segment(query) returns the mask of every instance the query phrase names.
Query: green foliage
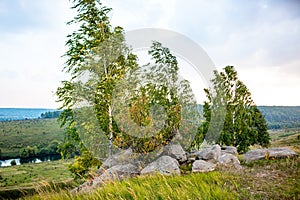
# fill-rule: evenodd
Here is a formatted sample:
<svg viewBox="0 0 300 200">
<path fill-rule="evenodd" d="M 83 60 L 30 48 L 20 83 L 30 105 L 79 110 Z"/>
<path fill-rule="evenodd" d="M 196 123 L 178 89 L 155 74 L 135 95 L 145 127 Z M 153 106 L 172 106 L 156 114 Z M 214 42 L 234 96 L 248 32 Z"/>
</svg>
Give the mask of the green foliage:
<svg viewBox="0 0 300 200">
<path fill-rule="evenodd" d="M 58 97 L 58 101 L 63 103 L 60 109 L 64 109 L 59 118 L 62 127 L 66 127 L 64 143 L 58 147 L 63 157 L 69 157 L 79 153 L 83 153 L 86 150 L 80 137 L 78 126 L 82 126 L 86 129 L 91 129 L 90 125 L 84 122 L 81 123 L 75 120 L 75 114 L 74 105 L 84 99 L 92 106 L 97 115 L 98 125 L 107 135 L 110 141 L 110 150 L 112 145 L 112 140 L 115 136 L 116 128 L 115 123 L 112 117 L 112 93 L 116 83 L 128 69 L 136 66 L 136 57 L 130 53 L 124 42 L 123 29 L 120 27 L 113 28 L 110 24 L 108 14 L 112 9 L 103 6 L 99 0 L 92 1 L 80 0 L 73 0 L 73 7 L 77 12 L 77 16 L 67 24 L 76 24 L 79 28 L 67 36 L 68 39 L 66 43 L 68 49 L 64 56 L 67 60 L 64 70 L 72 76 L 71 80 L 62 82 L 62 86 L 57 89 L 56 94 Z M 86 72 L 90 74 L 89 79 L 85 86 L 77 78 Z M 83 133 L 84 135 L 88 134 L 88 131 Z M 86 166 L 82 166 L 85 172 Z M 86 137 L 90 137 L 92 141 L 92 135 Z"/>
<path fill-rule="evenodd" d="M 15 160 L 13 160 L 10 162 L 11 166 L 15 166 L 17 164 Z"/>
<path fill-rule="evenodd" d="M 102 163 L 92 155 L 89 151 L 85 150 L 86 151 L 82 151 L 80 156 L 76 156 L 75 158 L 75 162 L 69 165 L 68 169 L 72 172 L 75 178 L 75 179 L 86 178 L 90 178 L 93 176 L 88 174 L 91 168 L 96 168 L 96 169 L 100 167 Z"/>
<path fill-rule="evenodd" d="M 191 89 L 188 82 L 184 80 L 178 80 L 178 64 L 175 56 L 171 54 L 170 50 L 158 42 L 154 42 L 148 52 L 155 64 L 149 64 L 141 67 L 133 72 L 130 76 L 129 80 L 125 79 L 123 86 L 120 90 L 124 91 L 119 94 L 126 97 L 117 97 L 115 119 L 118 119 L 119 126 L 124 127 L 129 127 L 130 135 L 122 133 L 116 137 L 116 144 L 123 147 L 130 146 L 134 152 L 143 153 L 151 152 L 161 146 L 169 143 L 178 133 L 180 128 L 184 128 L 186 124 L 180 123 L 184 120 L 182 118 L 188 116 L 189 112 L 194 110 L 188 108 L 183 108 L 183 106 L 194 108 L 197 107 L 192 95 Z M 181 131 L 182 136 L 190 133 L 187 131 Z M 158 126 L 158 130 L 150 129 L 154 126 Z M 128 106 L 128 104 L 130 109 L 126 110 Z M 131 95 L 124 96 L 128 93 Z M 117 142 L 121 141 L 121 145 Z M 185 109 L 185 113 L 182 111 Z"/>
<path fill-rule="evenodd" d="M 21 158 L 25 158 L 36 157 L 38 154 L 38 150 L 37 146 L 32 146 L 34 147 L 28 146 L 27 147 L 21 150 L 20 152 L 20 156 Z"/>
<path fill-rule="evenodd" d="M 247 151 L 250 145 L 258 144 L 264 146 L 268 146 L 270 139 L 267 129 L 267 125 L 263 116 L 254 103 L 251 97 L 251 94 L 243 82 L 238 79 L 237 74 L 233 66 L 226 66 L 223 71 L 219 73 L 216 70 L 214 73 L 215 77 L 212 81 L 214 87 L 214 91 L 210 91 L 209 89 L 205 89 L 205 91 L 208 101 L 204 102 L 203 111 L 205 120 L 201 125 L 198 131 L 198 135 L 194 144 L 195 146 L 205 138 L 210 142 L 214 141 L 222 145 L 232 145 L 237 147 L 239 152 L 243 152 Z M 211 123 L 212 116 L 216 117 L 216 114 L 222 106 L 226 108 L 225 112 L 225 119 L 223 128 L 220 133 L 219 139 L 206 137 L 209 127 L 215 125 Z"/>
<path fill-rule="evenodd" d="M 165 124 L 159 133 L 152 133 L 152 137 L 138 137 L 127 134 L 118 127 L 113 111 L 114 105 L 113 99 L 120 81 L 129 77 L 134 70 L 138 69 L 137 58 L 126 45 L 122 27 L 111 27 L 108 15 L 111 9 L 105 7 L 98 1 L 73 0 L 74 8 L 77 12 L 77 16 L 68 24 L 75 24 L 81 27 L 69 35 L 66 45 L 68 49 L 65 55 L 67 59 L 65 71 L 72 75 L 71 81 L 62 81 L 63 86 L 57 89 L 58 101 L 63 103 L 60 109 L 64 109 L 59 118 L 62 126 L 66 128 L 64 143 L 59 146 L 59 150 L 65 158 L 80 152 L 81 154 L 86 150 L 83 144 L 95 151 L 102 151 L 98 157 L 107 157 L 106 150 L 112 155 L 113 147 L 122 148 L 132 147 L 133 151 L 142 153 L 151 151 L 160 146 L 166 144 L 175 136 L 178 131 L 181 118 L 181 110 L 180 101 L 187 105 L 195 102 L 189 101 L 191 90 L 187 81 L 182 81 L 178 86 L 178 64 L 176 58 L 168 48 L 164 47 L 158 42 L 154 42 L 149 53 L 156 64 L 151 67 L 151 72 L 146 72 L 143 76 L 153 82 L 136 87 L 131 99 L 126 105 L 130 110 L 133 121 L 140 127 L 146 127 L 153 122 L 150 116 L 150 108 L 157 104 L 163 108 L 166 114 Z M 78 157 L 76 166 L 72 171 L 81 175 L 87 172 L 88 165 L 79 167 L 82 163 Z M 101 143 L 102 131 L 110 143 Z M 88 104 L 78 109 L 74 109 L 74 106 L 83 102 Z M 176 90 L 177 86 L 183 91 L 181 97 Z M 88 73 L 88 78 L 84 83 L 80 80 Z M 136 79 L 141 78 L 136 75 Z"/>
</svg>

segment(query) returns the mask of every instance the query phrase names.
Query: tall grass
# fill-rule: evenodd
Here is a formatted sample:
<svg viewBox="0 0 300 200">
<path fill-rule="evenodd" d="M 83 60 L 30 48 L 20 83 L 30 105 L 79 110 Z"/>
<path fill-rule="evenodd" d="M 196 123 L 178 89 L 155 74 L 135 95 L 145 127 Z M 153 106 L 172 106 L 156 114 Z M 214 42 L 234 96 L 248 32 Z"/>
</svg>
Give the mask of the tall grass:
<svg viewBox="0 0 300 200">
<path fill-rule="evenodd" d="M 219 172 L 212 172 L 208 173 L 202 173 L 183 176 L 170 176 L 170 177 L 159 175 L 145 176 L 137 177 L 118 182 L 112 182 L 105 185 L 101 188 L 95 190 L 88 193 L 72 194 L 67 191 L 61 191 L 57 193 L 46 191 L 40 191 L 39 195 L 36 195 L 32 197 L 27 197 L 27 199 L 55 199 L 59 200 L 64 199 L 130 199 L 134 200 L 137 199 L 190 199 L 237 199 L 237 194 L 232 187 L 236 187 L 236 186 L 233 180 L 228 180 L 226 174 L 225 176 Z"/>
</svg>

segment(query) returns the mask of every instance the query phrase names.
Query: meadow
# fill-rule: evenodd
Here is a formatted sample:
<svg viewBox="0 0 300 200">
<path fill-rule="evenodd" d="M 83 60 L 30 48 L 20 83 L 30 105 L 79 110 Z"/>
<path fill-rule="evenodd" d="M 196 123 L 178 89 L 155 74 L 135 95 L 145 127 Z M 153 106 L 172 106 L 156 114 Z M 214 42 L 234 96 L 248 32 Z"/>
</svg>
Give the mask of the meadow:
<svg viewBox="0 0 300 200">
<path fill-rule="evenodd" d="M 64 134 L 63 133 L 63 129 L 59 127 L 59 122 L 55 119 L 33 119 L 29 120 L 7 121 L 0 121 L 0 159 L 2 160 L 12 158 L 16 158 L 20 156 L 20 151 L 28 146 L 32 147 L 36 146 L 39 150 L 48 146 L 51 142 L 56 140 L 59 141 L 63 141 Z"/>
</svg>

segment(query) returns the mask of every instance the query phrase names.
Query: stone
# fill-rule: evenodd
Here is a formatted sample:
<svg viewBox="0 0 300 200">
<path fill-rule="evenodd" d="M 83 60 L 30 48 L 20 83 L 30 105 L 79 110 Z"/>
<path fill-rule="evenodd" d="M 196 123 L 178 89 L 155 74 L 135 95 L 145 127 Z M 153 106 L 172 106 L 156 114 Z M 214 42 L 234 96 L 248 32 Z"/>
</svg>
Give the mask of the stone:
<svg viewBox="0 0 300 200">
<path fill-rule="evenodd" d="M 230 165 L 235 166 L 233 167 L 239 170 L 242 169 L 242 165 L 241 167 L 240 162 L 237 157 L 231 154 L 227 153 L 223 153 L 220 157 L 219 159 L 219 163 L 223 165 L 230 166 Z"/>
<path fill-rule="evenodd" d="M 187 162 L 187 157 L 186 153 L 180 144 L 173 144 L 169 145 L 165 147 L 166 155 L 170 156 L 170 157 L 174 158 L 181 163 L 185 162 L 186 160 Z"/>
<path fill-rule="evenodd" d="M 128 164 L 133 162 L 132 158 L 133 156 L 133 152 L 131 148 L 124 150 L 122 150 L 116 154 L 112 155 L 112 157 L 108 158 L 102 163 L 102 167 L 106 169 L 107 169 L 116 165 L 121 165 Z"/>
<path fill-rule="evenodd" d="M 243 158 L 246 163 L 253 161 L 258 160 L 264 159 L 266 157 L 267 149 L 253 149 L 255 150 L 251 150 L 245 153 Z"/>
<path fill-rule="evenodd" d="M 193 163 L 192 168 L 192 172 L 209 172 L 214 170 L 216 166 L 217 165 L 203 160 L 197 160 Z"/>
<path fill-rule="evenodd" d="M 226 153 L 234 155 L 238 155 L 237 148 L 233 146 L 222 146 L 221 149 L 221 153 Z"/>
<path fill-rule="evenodd" d="M 292 150 L 291 149 L 286 147 L 281 147 L 283 148 L 270 148 L 268 149 L 269 153 L 269 157 L 272 158 L 279 158 L 292 157 L 297 155 L 297 153 Z"/>
<path fill-rule="evenodd" d="M 84 192 L 88 192 L 92 190 L 91 184 L 93 183 L 91 182 L 86 182 L 77 187 L 71 190 L 70 189 L 70 193 L 75 193 Z"/>
<path fill-rule="evenodd" d="M 108 182 L 120 180 L 122 180 L 126 178 L 130 178 L 139 175 L 138 167 L 134 165 L 130 164 L 126 164 L 124 165 L 116 165 L 106 170 L 103 168 L 97 172 L 99 175 L 100 171 L 102 173 L 98 176 L 94 177 L 94 179 L 90 181 L 88 181 L 70 191 L 72 193 L 84 193 L 92 191 L 95 187 L 98 187 Z"/>
<path fill-rule="evenodd" d="M 221 154 L 221 147 L 217 144 L 216 144 L 197 153 L 196 159 L 203 160 L 209 160 L 213 162 L 218 162 L 219 158 Z"/>
<path fill-rule="evenodd" d="M 159 173 L 163 175 L 180 174 L 179 164 L 177 160 L 169 156 L 161 156 L 156 160 L 147 165 L 141 172 L 141 174 L 152 174 Z"/>
<path fill-rule="evenodd" d="M 289 148 L 285 147 L 281 147 L 283 148 L 277 148 L 261 149 L 257 149 L 251 150 L 244 154 L 244 161 L 247 163 L 254 161 L 263 159 L 268 158 L 280 158 L 291 157 L 297 155 L 294 151 Z"/>
<path fill-rule="evenodd" d="M 122 180 L 126 178 L 130 178 L 139 175 L 138 167 L 134 165 L 130 164 L 126 164 L 124 165 L 116 165 L 110 168 L 105 171 L 99 176 L 94 178 L 94 179 L 91 185 L 93 186 L 91 187 L 96 187 L 102 185 L 107 182 L 118 180 Z"/>
</svg>

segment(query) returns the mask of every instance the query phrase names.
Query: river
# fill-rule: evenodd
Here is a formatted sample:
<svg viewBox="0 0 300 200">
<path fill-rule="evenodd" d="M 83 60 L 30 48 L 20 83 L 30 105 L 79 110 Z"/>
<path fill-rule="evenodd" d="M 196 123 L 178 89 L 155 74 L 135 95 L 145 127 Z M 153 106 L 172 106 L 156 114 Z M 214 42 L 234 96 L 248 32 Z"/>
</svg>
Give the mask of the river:
<svg viewBox="0 0 300 200">
<path fill-rule="evenodd" d="M 26 159 L 22 158 L 9 159 L 5 160 L 0 160 L 0 167 L 4 167 L 11 166 L 11 162 L 15 159 L 16 165 L 20 165 L 28 163 L 36 163 L 47 162 L 61 159 L 61 156 L 59 155 L 50 155 L 52 156 L 47 156 L 43 157 Z"/>
</svg>

